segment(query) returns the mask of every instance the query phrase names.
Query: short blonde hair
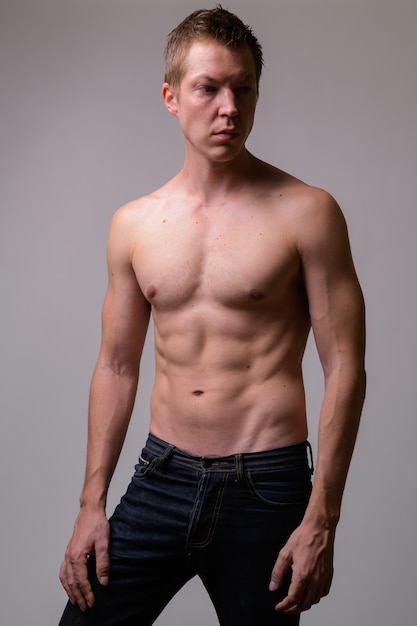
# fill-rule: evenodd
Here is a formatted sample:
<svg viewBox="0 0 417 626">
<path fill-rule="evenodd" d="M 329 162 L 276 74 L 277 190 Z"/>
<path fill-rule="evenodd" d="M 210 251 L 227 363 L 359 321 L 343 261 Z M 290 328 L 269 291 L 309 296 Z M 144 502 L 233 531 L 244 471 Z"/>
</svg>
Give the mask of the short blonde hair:
<svg viewBox="0 0 417 626">
<path fill-rule="evenodd" d="M 262 48 L 258 40 L 255 36 L 250 26 L 244 24 L 237 16 L 218 5 L 214 9 L 194 11 L 168 34 L 164 55 L 165 59 L 165 73 L 164 80 L 175 88 L 180 85 L 185 69 L 185 61 L 189 48 L 196 40 L 211 39 L 227 47 L 235 49 L 248 47 L 252 54 L 255 65 L 257 87 L 259 91 L 259 82 L 263 65 L 263 59 Z"/>
</svg>

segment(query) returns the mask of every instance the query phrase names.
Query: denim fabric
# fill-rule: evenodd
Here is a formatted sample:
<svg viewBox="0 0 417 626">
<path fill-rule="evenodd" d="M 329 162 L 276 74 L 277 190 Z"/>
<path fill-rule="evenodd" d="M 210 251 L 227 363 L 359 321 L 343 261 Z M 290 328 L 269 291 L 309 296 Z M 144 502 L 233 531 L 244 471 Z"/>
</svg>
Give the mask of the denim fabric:
<svg viewBox="0 0 417 626">
<path fill-rule="evenodd" d="M 151 435 L 142 452 L 130 485 L 111 519 L 111 581 L 108 587 L 100 587 L 94 575 L 94 558 L 90 559 L 90 577 L 96 597 L 96 607 L 85 614 L 68 603 L 59 626 L 147 626 L 153 623 L 175 593 L 191 578 L 198 574 L 207 590 L 222 626 L 299 625 L 299 617 L 276 613 L 273 606 L 286 594 L 287 584 L 275 593 L 268 590 L 271 572 L 279 551 L 302 518 L 311 492 L 311 449 L 308 442 L 265 452 L 238 454 L 222 457 L 194 457 Z"/>
</svg>

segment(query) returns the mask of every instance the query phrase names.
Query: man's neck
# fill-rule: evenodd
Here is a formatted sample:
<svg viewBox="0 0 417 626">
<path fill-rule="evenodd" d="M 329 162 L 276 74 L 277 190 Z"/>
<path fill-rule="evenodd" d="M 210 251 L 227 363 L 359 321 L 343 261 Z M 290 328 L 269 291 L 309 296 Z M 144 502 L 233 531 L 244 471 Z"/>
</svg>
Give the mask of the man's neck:
<svg viewBox="0 0 417 626">
<path fill-rule="evenodd" d="M 242 190 L 244 186 L 247 186 L 257 160 L 249 153 L 245 149 L 239 156 L 232 161 L 228 162 L 209 162 L 203 159 L 186 157 L 183 167 L 176 178 L 178 183 L 188 195 L 199 198 L 201 202 L 207 206 L 211 204 L 217 204 L 221 201 Z"/>
</svg>

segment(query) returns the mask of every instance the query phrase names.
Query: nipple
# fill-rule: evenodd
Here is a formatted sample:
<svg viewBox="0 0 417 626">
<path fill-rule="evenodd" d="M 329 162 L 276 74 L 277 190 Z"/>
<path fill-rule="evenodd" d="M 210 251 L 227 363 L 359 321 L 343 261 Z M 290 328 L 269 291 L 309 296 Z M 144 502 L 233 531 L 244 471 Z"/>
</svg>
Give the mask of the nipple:
<svg viewBox="0 0 417 626">
<path fill-rule="evenodd" d="M 156 288 L 154 285 L 150 285 L 147 290 L 146 293 L 147 298 L 150 299 L 154 298 L 156 294 Z"/>
<path fill-rule="evenodd" d="M 252 289 L 249 294 L 250 298 L 254 300 L 261 300 L 265 298 L 265 295 L 263 291 L 259 289 Z"/>
</svg>

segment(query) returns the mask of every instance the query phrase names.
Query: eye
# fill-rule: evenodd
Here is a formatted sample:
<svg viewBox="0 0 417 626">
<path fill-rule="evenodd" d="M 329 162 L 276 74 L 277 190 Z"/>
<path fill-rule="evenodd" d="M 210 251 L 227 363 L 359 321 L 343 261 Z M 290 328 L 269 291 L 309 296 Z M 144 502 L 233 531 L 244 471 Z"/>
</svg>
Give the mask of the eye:
<svg viewBox="0 0 417 626">
<path fill-rule="evenodd" d="M 208 85 L 202 85 L 199 89 L 205 93 L 215 93 L 216 89 L 212 86 Z"/>
<path fill-rule="evenodd" d="M 244 86 L 239 87 L 236 89 L 236 93 L 240 95 L 244 95 L 249 93 L 252 91 L 252 87 L 248 85 L 244 85 Z"/>
</svg>

